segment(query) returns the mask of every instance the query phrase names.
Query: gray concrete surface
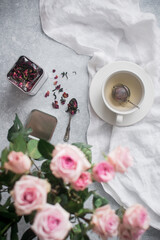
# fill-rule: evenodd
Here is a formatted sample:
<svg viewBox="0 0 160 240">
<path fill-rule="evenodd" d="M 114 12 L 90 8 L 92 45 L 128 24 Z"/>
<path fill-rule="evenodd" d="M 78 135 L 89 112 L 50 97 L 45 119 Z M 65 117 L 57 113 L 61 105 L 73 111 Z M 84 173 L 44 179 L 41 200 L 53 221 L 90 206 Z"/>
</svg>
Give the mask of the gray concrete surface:
<svg viewBox="0 0 160 240">
<path fill-rule="evenodd" d="M 57 117 L 58 123 L 54 134 L 51 140 L 51 143 L 55 144 L 63 141 L 64 132 L 68 122 L 68 115 L 65 111 L 68 105 L 60 106 L 58 110 L 52 108 L 52 104 L 53 98 L 52 93 L 48 98 L 44 98 L 44 94 L 48 90 L 52 91 L 55 74 L 52 73 L 52 69 L 56 69 L 56 74 L 60 75 L 63 71 L 68 72 L 69 79 L 58 79 L 65 91 L 69 93 L 69 98 L 76 97 L 78 101 L 80 112 L 72 120 L 70 142 L 78 142 L 76 141 L 86 142 L 86 133 L 89 122 L 89 117 L 87 105 L 88 99 L 88 78 L 87 67 L 88 57 L 76 54 L 74 51 L 54 41 L 45 35 L 42 31 L 39 14 L 39 0 L 0 0 L 0 42 L 1 46 L 0 57 L 0 126 L 0 151 L 6 146 L 8 145 L 6 138 L 8 129 L 12 124 L 16 113 L 18 114 L 23 123 L 25 123 L 32 109 L 38 109 L 53 115 Z M 36 95 L 32 97 L 26 95 L 10 84 L 6 79 L 6 74 L 20 55 L 25 55 L 44 68 L 49 76 L 48 80 Z M 140 0 L 140 6 L 143 11 L 147 12 L 151 12 L 155 14 L 157 18 L 160 27 L 160 0 Z M 160 231 L 150 228 L 142 238 L 144 240 L 160 240 Z M 116 202 L 104 192 L 100 184 L 95 184 L 92 188 L 97 189 L 98 193 L 108 198 L 114 208 L 118 207 L 117 206 Z M 28 228 L 22 220 L 20 227 L 20 237 L 23 231 Z M 98 239 L 93 233 L 90 239 Z M 73 75 L 72 71 L 76 71 L 77 75 Z"/>
</svg>

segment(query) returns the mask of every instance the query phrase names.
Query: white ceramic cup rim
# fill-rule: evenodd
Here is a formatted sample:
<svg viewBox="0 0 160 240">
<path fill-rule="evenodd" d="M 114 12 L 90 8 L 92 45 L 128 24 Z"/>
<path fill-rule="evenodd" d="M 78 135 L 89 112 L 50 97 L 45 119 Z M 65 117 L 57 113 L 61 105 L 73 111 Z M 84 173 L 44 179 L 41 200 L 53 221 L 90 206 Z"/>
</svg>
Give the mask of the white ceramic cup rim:
<svg viewBox="0 0 160 240">
<path fill-rule="evenodd" d="M 105 79 L 102 85 L 102 97 L 105 104 L 107 108 L 111 110 L 113 112 L 120 115 L 126 115 L 134 112 L 138 110 L 140 110 L 136 107 L 135 107 L 130 110 L 123 111 L 119 111 L 114 108 L 110 106 L 105 97 L 104 91 L 105 89 L 106 84 L 113 75 L 120 73 L 126 73 L 130 74 L 136 78 L 139 82 L 141 84 L 142 90 L 142 94 L 143 94 L 139 103 L 138 106 L 141 107 L 145 94 L 145 88 L 143 80 L 138 76 L 139 75 L 134 73 L 134 72 L 127 70 L 117 70 L 119 71 L 115 71 Z"/>
</svg>

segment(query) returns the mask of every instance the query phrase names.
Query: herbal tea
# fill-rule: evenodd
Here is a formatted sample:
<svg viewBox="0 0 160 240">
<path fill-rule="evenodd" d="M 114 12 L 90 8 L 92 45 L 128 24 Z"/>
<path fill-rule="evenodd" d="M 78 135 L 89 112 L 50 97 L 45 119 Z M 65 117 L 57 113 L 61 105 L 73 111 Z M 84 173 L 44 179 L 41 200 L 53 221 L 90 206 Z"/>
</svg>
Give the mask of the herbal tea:
<svg viewBox="0 0 160 240">
<path fill-rule="evenodd" d="M 137 76 L 128 72 L 119 72 L 117 73 L 112 75 L 108 81 L 107 82 L 104 89 L 104 95 L 106 100 L 110 106 L 112 108 L 113 108 L 118 111 L 126 111 L 124 112 L 131 110 L 136 107 L 131 103 L 131 102 L 137 105 L 141 102 L 143 95 L 143 87 Z M 113 87 L 118 84 L 122 84 L 128 87 L 130 91 L 130 94 L 129 101 L 123 102 L 118 102 L 113 98 L 112 93 Z"/>
</svg>

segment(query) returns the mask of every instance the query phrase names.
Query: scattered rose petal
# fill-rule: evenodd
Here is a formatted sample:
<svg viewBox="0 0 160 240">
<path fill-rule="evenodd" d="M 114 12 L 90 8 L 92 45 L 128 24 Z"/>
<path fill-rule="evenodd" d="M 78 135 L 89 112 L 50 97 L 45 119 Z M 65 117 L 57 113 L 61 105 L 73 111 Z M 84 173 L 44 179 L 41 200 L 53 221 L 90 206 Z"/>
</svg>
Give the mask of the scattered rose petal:
<svg viewBox="0 0 160 240">
<path fill-rule="evenodd" d="M 54 81 L 54 83 L 52 84 L 57 85 L 58 81 Z"/>
<path fill-rule="evenodd" d="M 58 101 L 54 101 L 53 103 L 52 101 L 52 107 L 56 109 L 59 109 Z"/>
<path fill-rule="evenodd" d="M 66 98 L 70 95 L 68 93 L 64 92 L 63 95 L 64 98 Z"/>
<path fill-rule="evenodd" d="M 62 85 L 57 85 L 56 88 L 56 90 L 59 90 L 61 86 Z"/>
<path fill-rule="evenodd" d="M 53 92 L 60 89 L 61 85 L 57 85 L 55 89 L 52 90 Z"/>
<path fill-rule="evenodd" d="M 57 75 L 53 78 L 56 79 L 58 78 L 58 75 Z"/>
<path fill-rule="evenodd" d="M 47 97 L 51 94 L 50 93 L 48 90 L 45 94 L 45 97 Z"/>
<path fill-rule="evenodd" d="M 65 100 L 62 96 L 60 100 L 60 101 L 62 105 L 64 105 L 66 101 L 66 98 Z"/>
<path fill-rule="evenodd" d="M 57 70 L 53 69 L 52 72 L 55 73 L 56 71 Z"/>
</svg>

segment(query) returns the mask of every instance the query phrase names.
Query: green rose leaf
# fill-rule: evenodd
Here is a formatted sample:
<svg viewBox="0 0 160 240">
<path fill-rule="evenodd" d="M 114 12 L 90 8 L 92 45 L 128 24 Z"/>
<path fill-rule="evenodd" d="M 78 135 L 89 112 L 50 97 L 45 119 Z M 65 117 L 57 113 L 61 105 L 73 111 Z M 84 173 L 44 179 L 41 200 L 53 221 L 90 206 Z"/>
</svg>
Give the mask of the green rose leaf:
<svg viewBox="0 0 160 240">
<path fill-rule="evenodd" d="M 69 212 L 74 214 L 74 213 L 78 211 L 83 207 L 83 203 L 82 202 L 78 203 L 73 201 L 74 200 L 70 200 L 68 203 L 67 207 L 66 205 L 66 211 L 68 209 Z"/>
<path fill-rule="evenodd" d="M 83 208 L 79 210 L 76 215 L 79 216 L 77 217 L 83 216 L 89 213 L 93 213 L 93 210 L 89 209 L 87 209 Z"/>
<path fill-rule="evenodd" d="M 41 167 L 41 171 L 46 173 L 51 172 L 50 167 L 50 165 L 51 161 L 49 160 L 47 160 L 43 162 Z"/>
<path fill-rule="evenodd" d="M 21 239 L 22 240 L 31 240 L 36 237 L 36 235 L 32 230 L 30 227 L 23 235 Z"/>
<path fill-rule="evenodd" d="M 108 200 L 107 199 L 95 194 L 94 195 L 93 200 L 93 204 L 94 208 L 98 208 L 108 204 Z"/>
<path fill-rule="evenodd" d="M 18 228 L 17 223 L 14 223 L 11 227 L 11 239 L 18 240 L 19 239 L 18 236 Z"/>
<path fill-rule="evenodd" d="M 125 209 L 121 206 L 120 208 L 116 210 L 116 213 L 122 221 L 123 217 L 123 216 L 125 212 Z"/>
<path fill-rule="evenodd" d="M 90 163 L 91 163 L 92 159 L 92 155 L 91 150 L 90 148 L 93 146 L 90 145 L 78 142 L 79 143 L 73 143 L 72 145 L 76 146 L 77 147 L 83 152 Z"/>
<path fill-rule="evenodd" d="M 13 141 L 13 150 L 17 152 L 21 152 L 26 153 L 27 147 L 26 141 L 25 140 L 22 134 L 18 135 Z"/>
<path fill-rule="evenodd" d="M 7 148 L 6 148 L 2 151 L 1 156 L 1 163 L 3 167 L 4 165 L 4 163 L 8 161 L 8 156 L 9 152 Z"/>
<path fill-rule="evenodd" d="M 40 139 L 38 143 L 38 149 L 42 156 L 47 159 L 51 160 L 52 158 L 52 153 L 54 149 L 54 146 L 48 142 L 42 139 Z"/>
<path fill-rule="evenodd" d="M 11 196 L 9 197 L 8 198 L 3 206 L 5 208 L 7 208 L 11 203 Z"/>
<path fill-rule="evenodd" d="M 28 136 L 32 131 L 32 129 L 28 128 L 30 129 L 25 129 L 17 114 L 16 115 L 13 126 L 9 129 L 7 137 L 8 141 L 13 142 L 15 138 L 16 139 L 19 135 L 22 135 L 25 140 L 28 140 Z"/>
<path fill-rule="evenodd" d="M 27 147 L 28 153 L 31 158 L 36 159 L 36 160 L 41 158 L 42 155 L 41 154 L 38 150 L 38 141 L 33 139 L 29 141 L 27 145 Z"/>
</svg>

